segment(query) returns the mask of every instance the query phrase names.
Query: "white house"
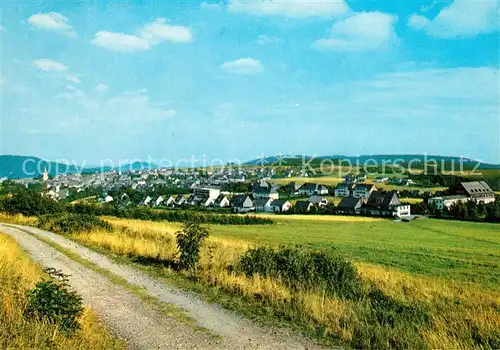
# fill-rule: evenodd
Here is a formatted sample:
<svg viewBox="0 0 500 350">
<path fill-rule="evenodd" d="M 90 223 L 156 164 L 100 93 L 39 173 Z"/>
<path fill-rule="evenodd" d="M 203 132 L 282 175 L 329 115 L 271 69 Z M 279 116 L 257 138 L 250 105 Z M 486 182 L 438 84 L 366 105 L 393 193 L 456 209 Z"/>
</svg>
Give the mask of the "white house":
<svg viewBox="0 0 500 350">
<path fill-rule="evenodd" d="M 299 194 L 304 195 L 312 196 L 313 195 L 327 195 L 328 193 L 328 188 L 325 186 L 321 184 L 311 183 L 305 183 L 298 190 Z"/>
<path fill-rule="evenodd" d="M 375 186 L 372 184 L 356 184 L 353 190 L 353 197 L 357 198 L 361 198 L 367 200 L 370 196 L 372 192 L 377 190 Z"/>
<path fill-rule="evenodd" d="M 141 204 L 145 206 L 149 205 L 152 200 L 153 199 L 149 196 L 147 196 L 142 202 Z"/>
<path fill-rule="evenodd" d="M 231 203 L 234 212 L 244 213 L 247 212 L 254 211 L 255 209 L 252 199 L 249 196 L 245 195 L 240 195 L 233 197 Z"/>
<path fill-rule="evenodd" d="M 311 202 L 307 201 L 297 201 L 295 204 L 295 209 L 299 212 L 308 212 L 312 210 L 315 206 Z"/>
<path fill-rule="evenodd" d="M 362 173 L 360 175 L 359 173 L 356 177 L 357 182 L 361 182 L 366 180 L 367 177 L 366 174 Z"/>
<path fill-rule="evenodd" d="M 402 204 L 396 192 L 394 191 L 385 192 L 381 191 L 375 191 L 371 193 L 366 204 L 364 204 L 361 210 L 365 214 L 373 215 L 392 216 L 399 217 L 411 215 L 411 206 L 408 204 Z"/>
<path fill-rule="evenodd" d="M 185 205 L 187 201 L 186 198 L 182 195 L 178 195 L 175 199 L 175 205 L 180 206 L 184 205 L 184 203 Z"/>
<path fill-rule="evenodd" d="M 169 206 L 173 206 L 175 203 L 175 198 L 171 195 L 165 200 L 164 201 L 164 205 Z"/>
<path fill-rule="evenodd" d="M 323 207 L 322 208 L 326 207 L 329 203 L 329 201 L 325 198 L 321 196 L 315 195 L 310 197 L 309 196 L 308 202 L 309 202 L 319 207 Z"/>
<path fill-rule="evenodd" d="M 341 183 L 337 185 L 335 189 L 335 196 L 338 197 L 350 197 L 351 195 L 352 189 L 352 185 L 347 183 Z"/>
<path fill-rule="evenodd" d="M 224 195 L 223 196 L 222 194 L 218 196 L 214 203 L 214 206 L 218 208 L 230 207 L 230 202 L 228 198 Z"/>
<path fill-rule="evenodd" d="M 289 201 L 285 200 L 281 200 L 277 199 L 278 200 L 273 200 L 270 204 L 270 209 L 274 212 L 284 212 L 289 211 L 292 206 L 292 205 Z"/>
<path fill-rule="evenodd" d="M 411 206 L 408 204 L 399 204 L 401 205 L 397 205 L 393 206 L 393 215 L 399 217 L 410 216 L 411 214 Z"/>
<path fill-rule="evenodd" d="M 108 195 L 104 197 L 103 202 L 105 203 L 109 203 L 113 201 L 113 197 L 109 195 Z"/>
<path fill-rule="evenodd" d="M 162 204 L 164 200 L 164 197 L 163 196 L 159 196 L 155 201 L 155 206 L 163 205 Z"/>
<path fill-rule="evenodd" d="M 267 211 L 272 211 L 270 205 L 270 203 L 274 200 L 270 198 L 257 198 L 259 199 L 254 199 L 253 201 L 255 208 L 255 210 L 260 212 Z"/>
<path fill-rule="evenodd" d="M 279 194 L 276 187 L 264 181 L 262 181 L 252 185 L 252 195 L 254 199 L 265 199 L 269 198 L 273 199 L 277 199 L 279 198 Z"/>
<path fill-rule="evenodd" d="M 211 197 L 204 197 L 199 201 L 200 205 L 204 207 L 208 207 L 213 205 L 215 200 Z"/>
</svg>

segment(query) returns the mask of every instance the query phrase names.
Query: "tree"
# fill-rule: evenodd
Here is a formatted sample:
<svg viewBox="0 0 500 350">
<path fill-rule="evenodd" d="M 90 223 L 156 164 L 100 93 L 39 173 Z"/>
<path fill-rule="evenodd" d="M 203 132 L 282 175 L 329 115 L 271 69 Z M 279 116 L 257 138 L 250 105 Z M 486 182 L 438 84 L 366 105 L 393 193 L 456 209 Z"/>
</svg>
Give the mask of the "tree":
<svg viewBox="0 0 500 350">
<path fill-rule="evenodd" d="M 176 235 L 177 245 L 180 251 L 180 267 L 187 269 L 192 268 L 199 262 L 199 254 L 202 243 L 209 235 L 209 233 L 207 229 L 194 222 L 187 222 L 183 224 L 183 229 L 177 232 Z"/>
<path fill-rule="evenodd" d="M 65 209 L 59 203 L 49 198 L 42 196 L 38 193 L 28 190 L 23 190 L 16 194 L 10 198 L 4 199 L 3 204 L 3 209 L 10 214 L 22 214 L 28 216 L 34 216 L 57 213 L 62 211 Z"/>
</svg>

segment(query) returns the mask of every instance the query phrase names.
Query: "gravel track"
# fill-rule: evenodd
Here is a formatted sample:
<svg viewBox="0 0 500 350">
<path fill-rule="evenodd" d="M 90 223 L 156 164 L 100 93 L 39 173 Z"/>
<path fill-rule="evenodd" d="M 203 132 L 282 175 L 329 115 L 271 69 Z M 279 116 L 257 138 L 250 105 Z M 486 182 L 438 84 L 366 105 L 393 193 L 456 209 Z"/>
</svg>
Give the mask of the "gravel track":
<svg viewBox="0 0 500 350">
<path fill-rule="evenodd" d="M 250 321 L 222 308 L 218 305 L 207 303 L 194 295 L 186 293 L 172 286 L 166 285 L 143 272 L 126 265 L 116 263 L 105 256 L 63 237 L 50 232 L 26 226 L 0 224 L 0 230 L 14 237 L 22 247 L 38 262 L 47 267 L 53 267 L 69 275 L 70 283 L 83 298 L 84 302 L 94 310 L 115 335 L 123 339 L 133 348 L 144 349 L 281 349 L 313 349 L 320 348 L 312 342 L 287 330 L 259 326 Z M 82 265 L 36 238 L 36 235 L 78 255 L 82 258 L 142 289 L 149 295 L 159 300 L 176 306 L 181 309 L 201 327 L 221 337 L 215 337 L 162 314 L 123 287 L 115 284 L 102 275 Z"/>
</svg>

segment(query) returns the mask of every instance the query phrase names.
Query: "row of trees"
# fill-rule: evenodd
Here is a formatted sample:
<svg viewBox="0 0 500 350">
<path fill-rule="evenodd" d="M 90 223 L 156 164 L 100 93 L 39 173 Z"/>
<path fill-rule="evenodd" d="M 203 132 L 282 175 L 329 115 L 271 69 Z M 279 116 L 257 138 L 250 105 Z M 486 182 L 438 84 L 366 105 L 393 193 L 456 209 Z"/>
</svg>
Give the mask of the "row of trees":
<svg viewBox="0 0 500 350">
<path fill-rule="evenodd" d="M 64 213 L 85 214 L 97 216 L 112 216 L 124 218 L 158 221 L 185 222 L 192 222 L 204 224 L 241 225 L 264 224 L 273 224 L 274 222 L 268 218 L 253 216 L 245 216 L 221 214 L 205 213 L 183 210 L 165 210 L 153 209 L 146 207 L 121 208 L 116 205 L 69 204 L 57 202 L 34 191 L 28 190 L 24 190 L 16 194 L 5 197 L 0 201 L 0 210 L 12 214 L 22 214 L 26 216 L 39 216 L 51 214 L 60 214 Z"/>
<path fill-rule="evenodd" d="M 500 201 L 496 201 L 488 204 L 481 204 L 483 203 L 476 204 L 475 202 L 471 201 L 465 203 L 459 202 L 452 206 L 442 214 L 459 220 L 481 221 L 496 222 L 500 222 Z"/>
<path fill-rule="evenodd" d="M 442 210 L 437 209 L 435 206 L 424 203 L 416 204 L 412 206 L 412 211 L 414 214 L 429 215 L 439 218 L 460 220 L 469 221 L 496 222 L 500 222 L 500 200 L 497 199 L 495 202 L 485 204 L 472 201 L 464 202 L 459 202 L 453 205 L 449 208 L 445 208 Z"/>
</svg>

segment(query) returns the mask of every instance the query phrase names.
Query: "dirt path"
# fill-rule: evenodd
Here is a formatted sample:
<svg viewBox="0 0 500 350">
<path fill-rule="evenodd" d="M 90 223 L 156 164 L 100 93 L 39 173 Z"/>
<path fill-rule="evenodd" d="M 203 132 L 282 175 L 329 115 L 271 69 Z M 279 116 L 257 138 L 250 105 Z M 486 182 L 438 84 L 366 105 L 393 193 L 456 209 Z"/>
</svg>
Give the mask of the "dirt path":
<svg viewBox="0 0 500 350">
<path fill-rule="evenodd" d="M 183 292 L 171 286 L 166 286 L 148 275 L 129 266 L 115 263 L 106 257 L 72 241 L 53 233 L 26 226 L 0 224 L 0 230 L 13 236 L 25 250 L 29 252 L 33 258 L 44 266 L 56 268 L 71 276 L 70 283 L 82 296 L 86 304 L 96 311 L 113 332 L 128 342 L 132 348 L 149 349 L 153 348 L 172 349 L 198 348 L 203 349 L 313 349 L 318 347 L 311 342 L 286 330 L 260 327 L 247 320 L 221 308 L 217 305 L 208 304 L 195 296 Z M 161 301 L 178 306 L 200 326 L 223 338 L 219 339 L 171 318 L 167 318 L 147 305 L 137 297 L 98 273 L 78 263 L 34 237 L 40 236 L 74 253 L 136 286 L 142 288 L 145 292 Z"/>
</svg>

